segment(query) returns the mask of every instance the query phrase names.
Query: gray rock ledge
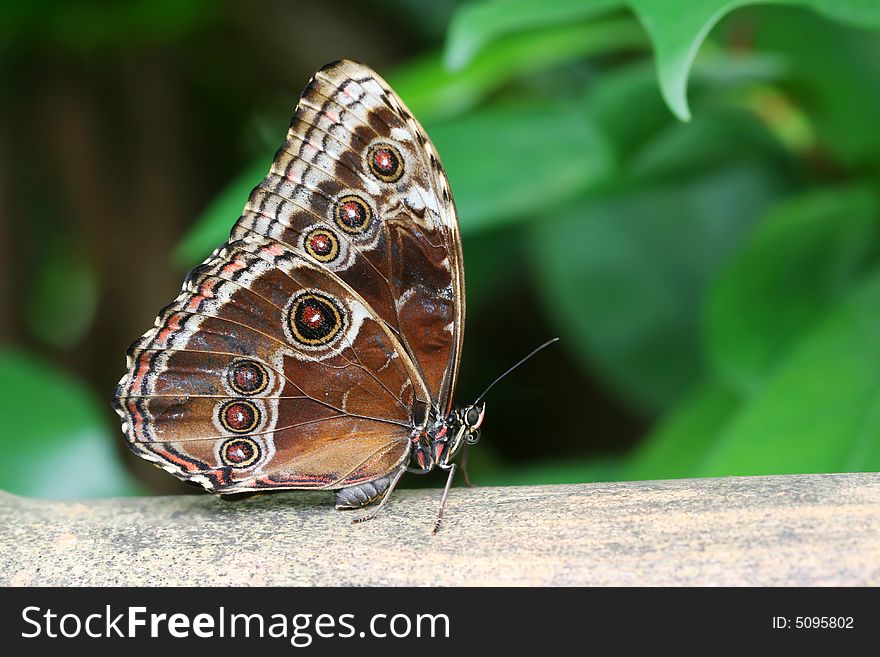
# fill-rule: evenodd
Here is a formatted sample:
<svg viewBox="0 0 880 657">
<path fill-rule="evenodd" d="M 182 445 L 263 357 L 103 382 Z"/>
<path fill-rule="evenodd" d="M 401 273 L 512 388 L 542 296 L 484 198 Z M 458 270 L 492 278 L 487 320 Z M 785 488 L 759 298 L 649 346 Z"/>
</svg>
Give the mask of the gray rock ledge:
<svg viewBox="0 0 880 657">
<path fill-rule="evenodd" d="M 780 585 L 880 585 L 880 473 L 858 474 L 798 475 L 452 490 L 443 527 L 438 535 L 431 536 L 440 490 L 400 490 L 374 521 L 350 525 L 357 512 L 336 512 L 329 493 L 274 493 L 231 502 L 204 495 L 59 502 L 22 498 L 0 492 L 0 585 L 56 585 Z"/>
</svg>

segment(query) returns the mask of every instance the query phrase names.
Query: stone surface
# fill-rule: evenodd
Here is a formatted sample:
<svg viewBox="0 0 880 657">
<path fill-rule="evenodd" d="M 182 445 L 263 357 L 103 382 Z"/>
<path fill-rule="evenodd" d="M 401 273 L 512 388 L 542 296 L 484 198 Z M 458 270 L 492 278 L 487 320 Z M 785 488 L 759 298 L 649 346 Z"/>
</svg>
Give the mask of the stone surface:
<svg viewBox="0 0 880 657">
<path fill-rule="evenodd" d="M 0 583 L 7 585 L 821 585 L 880 585 L 880 474 L 802 475 L 528 487 L 454 489 L 450 495 L 446 523 L 437 536 L 430 534 L 440 493 L 434 490 L 400 491 L 374 521 L 351 526 L 352 512 L 336 512 L 329 493 L 278 493 L 229 502 L 206 495 L 55 502 L 21 498 L 0 492 Z"/>
</svg>

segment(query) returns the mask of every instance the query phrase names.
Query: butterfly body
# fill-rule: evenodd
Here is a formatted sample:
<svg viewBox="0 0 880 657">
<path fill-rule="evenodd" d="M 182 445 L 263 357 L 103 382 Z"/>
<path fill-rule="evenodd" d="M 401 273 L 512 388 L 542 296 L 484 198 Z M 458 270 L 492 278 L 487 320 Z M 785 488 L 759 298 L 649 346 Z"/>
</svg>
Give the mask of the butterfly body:
<svg viewBox="0 0 880 657">
<path fill-rule="evenodd" d="M 417 467 L 427 472 L 435 467 L 448 468 L 464 446 L 477 444 L 480 436 L 480 429 L 485 413 L 485 404 L 480 406 L 474 405 L 454 410 L 448 417 L 438 421 L 419 438 L 425 437 L 424 443 L 418 443 L 418 449 L 414 446 L 411 460 L 413 468 Z"/>
<path fill-rule="evenodd" d="M 449 470 L 462 449 L 479 441 L 480 429 L 485 411 L 485 405 L 456 409 L 444 418 L 438 418 L 429 429 L 414 428 L 412 432 L 409 461 L 397 471 L 420 474 L 427 474 L 436 468 Z M 387 475 L 376 480 L 341 489 L 336 493 L 336 506 L 340 509 L 349 509 L 365 506 L 379 499 L 394 481 L 393 475 Z"/>
<path fill-rule="evenodd" d="M 403 471 L 427 472 L 436 467 L 454 472 L 453 459 L 478 431 L 485 406 L 453 410 L 452 400 L 458 373 L 465 314 L 463 259 L 457 217 L 448 182 L 432 143 L 401 100 L 375 72 L 360 64 L 343 60 L 320 69 L 303 92 L 284 142 L 263 181 L 254 189 L 229 238 L 203 263 L 188 274 L 178 297 L 158 314 L 154 327 L 128 349 L 128 371 L 119 383 L 114 402 L 131 450 L 179 477 L 221 494 L 288 489 L 338 490 L 337 505 L 347 508 L 372 502 L 393 488 Z"/>
</svg>

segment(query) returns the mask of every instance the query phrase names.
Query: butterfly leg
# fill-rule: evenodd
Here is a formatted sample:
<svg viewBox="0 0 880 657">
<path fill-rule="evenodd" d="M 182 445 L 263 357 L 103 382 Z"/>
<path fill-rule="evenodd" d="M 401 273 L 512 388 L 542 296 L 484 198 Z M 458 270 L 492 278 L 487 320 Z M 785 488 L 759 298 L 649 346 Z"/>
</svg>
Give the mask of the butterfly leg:
<svg viewBox="0 0 880 657">
<path fill-rule="evenodd" d="M 405 468 L 401 468 L 394 476 L 389 485 L 379 505 L 369 512 L 351 521 L 353 525 L 359 523 L 372 519 L 386 503 L 397 484 L 400 478 L 405 471 Z"/>
<path fill-rule="evenodd" d="M 462 454 L 461 458 L 459 462 L 464 482 L 466 487 L 470 488 L 474 488 L 477 486 L 470 481 L 468 474 L 467 466 L 468 460 L 468 447 L 466 444 L 462 449 Z"/>
<path fill-rule="evenodd" d="M 453 463 L 448 467 L 449 473 L 443 493 L 437 518 L 431 534 L 436 534 L 440 528 L 443 518 L 444 511 L 454 475 L 456 471 L 456 464 Z"/>
</svg>

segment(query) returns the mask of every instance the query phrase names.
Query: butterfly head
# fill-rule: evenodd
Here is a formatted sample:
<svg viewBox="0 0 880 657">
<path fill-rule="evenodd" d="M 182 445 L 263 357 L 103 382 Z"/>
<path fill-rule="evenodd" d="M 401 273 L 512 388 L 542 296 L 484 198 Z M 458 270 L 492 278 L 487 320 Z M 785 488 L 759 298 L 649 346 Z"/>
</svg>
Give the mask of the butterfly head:
<svg viewBox="0 0 880 657">
<path fill-rule="evenodd" d="M 475 445 L 480 440 L 480 430 L 485 414 L 486 403 L 473 404 L 456 412 L 454 430 L 450 444 L 446 461 L 451 461 L 463 447 Z"/>
<path fill-rule="evenodd" d="M 460 414 L 464 440 L 467 445 L 474 445 L 480 440 L 480 430 L 485 414 L 486 405 L 484 401 L 483 403 L 474 404 L 463 409 Z"/>
</svg>

